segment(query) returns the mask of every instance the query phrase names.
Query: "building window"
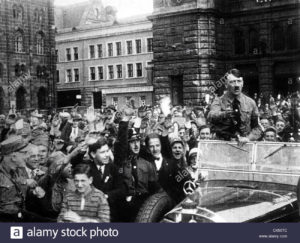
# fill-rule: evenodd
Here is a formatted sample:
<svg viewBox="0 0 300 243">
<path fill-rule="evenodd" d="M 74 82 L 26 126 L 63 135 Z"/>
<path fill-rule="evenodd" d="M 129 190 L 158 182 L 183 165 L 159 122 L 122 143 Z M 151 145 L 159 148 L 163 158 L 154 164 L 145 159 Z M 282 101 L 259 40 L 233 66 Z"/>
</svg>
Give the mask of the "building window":
<svg viewBox="0 0 300 243">
<path fill-rule="evenodd" d="M 89 46 L 89 49 L 90 59 L 94 59 L 95 57 L 95 47 L 93 46 Z"/>
<path fill-rule="evenodd" d="M 18 53 L 22 53 L 23 51 L 23 36 L 21 32 L 19 31 L 18 30 L 15 36 L 15 51 Z"/>
<path fill-rule="evenodd" d="M 34 20 L 33 18 L 34 22 L 38 22 L 39 18 L 39 12 L 37 8 L 34 10 Z"/>
<path fill-rule="evenodd" d="M 55 59 L 58 64 L 59 61 L 59 53 L 57 49 L 55 51 Z"/>
<path fill-rule="evenodd" d="M 99 68 L 98 66 L 98 76 L 99 80 L 103 80 L 104 79 L 104 75 L 103 68 L 101 65 Z"/>
<path fill-rule="evenodd" d="M 60 83 L 60 79 L 59 70 L 56 70 L 56 82 L 59 83 Z"/>
<path fill-rule="evenodd" d="M 4 64 L 0 63 L 0 79 L 2 79 L 3 77 L 3 65 Z M 1 81 L 2 80 L 0 80 L 0 81 Z"/>
<path fill-rule="evenodd" d="M 15 5 L 13 7 L 13 18 L 18 20 L 22 20 L 23 18 L 23 11 L 24 13 L 23 8 L 24 7 Z"/>
<path fill-rule="evenodd" d="M 36 75 L 39 79 L 42 75 L 42 70 L 41 66 L 38 65 L 36 68 Z"/>
<path fill-rule="evenodd" d="M 44 19 L 45 13 L 43 9 L 40 9 L 38 22 L 43 24 L 44 23 Z"/>
<path fill-rule="evenodd" d="M 117 42 L 116 44 L 117 56 L 118 56 L 122 55 L 122 51 L 121 42 Z"/>
<path fill-rule="evenodd" d="M 96 79 L 95 68 L 96 67 L 90 67 L 90 80 L 93 81 Z"/>
<path fill-rule="evenodd" d="M 37 34 L 36 39 L 36 48 L 37 54 L 41 54 L 40 55 L 44 54 L 44 38 L 42 34 Z"/>
<path fill-rule="evenodd" d="M 113 44 L 112 43 L 108 43 L 108 55 L 109 57 L 113 56 Z"/>
<path fill-rule="evenodd" d="M 20 68 L 19 64 L 16 64 L 15 67 L 15 76 L 19 76 L 20 74 Z M 39 66 L 38 65 L 38 67 L 39 67 Z"/>
<path fill-rule="evenodd" d="M 127 74 L 129 78 L 133 77 L 133 64 L 127 64 Z"/>
<path fill-rule="evenodd" d="M 78 60 L 79 57 L 78 52 L 78 47 L 75 47 L 73 48 L 74 60 Z"/>
<path fill-rule="evenodd" d="M 74 70 L 74 82 L 79 82 L 79 69 L 77 68 L 75 69 Z"/>
<path fill-rule="evenodd" d="M 253 29 L 251 29 L 249 33 L 249 53 L 252 54 L 258 54 L 259 48 L 259 35 L 257 31 Z"/>
<path fill-rule="evenodd" d="M 109 65 L 108 68 L 109 76 L 108 74 L 109 78 L 110 79 L 114 79 L 114 69 L 112 65 Z"/>
<path fill-rule="evenodd" d="M 127 46 L 127 53 L 128 55 L 132 54 L 132 41 L 128 41 L 126 42 Z"/>
<path fill-rule="evenodd" d="M 295 23 L 293 23 L 289 25 L 287 29 L 287 47 L 289 50 L 292 49 L 297 49 L 299 46 L 299 40 L 300 42 L 299 33 L 299 26 Z"/>
<path fill-rule="evenodd" d="M 98 44 L 97 47 L 98 54 L 98 58 L 102 58 L 103 57 L 103 53 L 102 44 Z"/>
<path fill-rule="evenodd" d="M 273 50 L 276 51 L 284 50 L 285 46 L 285 37 L 284 39 L 285 34 L 283 28 L 283 27 L 276 25 L 272 30 L 272 36 Z"/>
<path fill-rule="evenodd" d="M 66 57 L 67 61 L 71 61 L 71 50 L 72 49 L 68 48 L 66 50 Z"/>
<path fill-rule="evenodd" d="M 235 54 L 244 54 L 245 52 L 245 40 L 244 35 L 242 30 L 236 30 L 234 33 L 234 44 Z"/>
<path fill-rule="evenodd" d="M 118 104 L 118 97 L 113 97 L 112 99 L 112 103 L 116 108 Z"/>
<path fill-rule="evenodd" d="M 20 73 L 21 75 L 25 74 L 26 70 L 26 65 L 25 64 L 21 64 L 20 69 L 21 72 Z M 46 74 L 46 68 L 44 65 L 45 72 L 44 70 L 44 74 Z"/>
<path fill-rule="evenodd" d="M 147 38 L 147 52 L 153 52 L 153 38 Z"/>
<path fill-rule="evenodd" d="M 146 96 L 140 96 L 140 106 L 145 106 L 146 104 Z"/>
<path fill-rule="evenodd" d="M 117 78 L 121 79 L 122 77 L 122 65 L 117 65 Z"/>
<path fill-rule="evenodd" d="M 141 53 L 141 40 L 139 39 L 135 41 L 136 43 L 136 52 L 137 54 Z"/>
<path fill-rule="evenodd" d="M 72 82 L 72 71 L 73 70 L 69 69 L 65 72 L 67 73 L 66 82 L 68 83 Z"/>
<path fill-rule="evenodd" d="M 137 77 L 142 77 L 143 74 L 142 69 L 142 63 L 137 63 L 136 66 Z"/>
</svg>

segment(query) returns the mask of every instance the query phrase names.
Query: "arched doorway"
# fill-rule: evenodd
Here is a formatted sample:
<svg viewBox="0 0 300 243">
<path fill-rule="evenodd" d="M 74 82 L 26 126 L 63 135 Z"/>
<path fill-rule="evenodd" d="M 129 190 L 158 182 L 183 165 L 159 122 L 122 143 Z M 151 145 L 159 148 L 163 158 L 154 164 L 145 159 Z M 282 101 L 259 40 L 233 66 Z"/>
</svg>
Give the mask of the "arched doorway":
<svg viewBox="0 0 300 243">
<path fill-rule="evenodd" d="M 3 114 L 4 112 L 4 92 L 2 87 L 0 87 L 0 114 Z"/>
<path fill-rule="evenodd" d="M 38 95 L 38 108 L 41 109 L 46 109 L 46 101 L 47 93 L 45 88 L 43 87 L 41 87 L 38 92 L 37 97 Z"/>
<path fill-rule="evenodd" d="M 16 92 L 16 109 L 18 110 L 22 110 L 26 108 L 26 89 L 25 91 L 24 87 L 20 87 Z"/>
</svg>

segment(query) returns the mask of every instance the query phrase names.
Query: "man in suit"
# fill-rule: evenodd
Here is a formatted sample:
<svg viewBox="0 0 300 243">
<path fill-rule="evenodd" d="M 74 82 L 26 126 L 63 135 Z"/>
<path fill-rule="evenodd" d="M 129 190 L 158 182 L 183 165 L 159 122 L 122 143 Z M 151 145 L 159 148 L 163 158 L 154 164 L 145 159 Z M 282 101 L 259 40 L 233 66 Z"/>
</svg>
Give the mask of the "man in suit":
<svg viewBox="0 0 300 243">
<path fill-rule="evenodd" d="M 178 138 L 172 140 L 170 145 L 172 150 L 171 156 L 163 155 L 162 153 L 162 143 L 161 139 L 166 140 L 163 136 L 162 139 L 158 134 L 152 133 L 147 136 L 145 141 L 147 149 L 152 154 L 158 176 L 158 181 L 160 185 L 167 193 L 173 200 L 174 202 L 179 203 L 185 196 L 183 190 L 183 186 L 185 182 L 191 178 L 189 173 L 187 169 L 182 165 L 181 161 L 184 157 L 183 146 L 184 145 L 182 140 Z M 176 147 L 182 147 L 182 152 L 179 152 L 179 149 Z M 163 143 L 166 143 L 164 140 Z M 165 144 L 163 146 L 167 146 Z"/>
<path fill-rule="evenodd" d="M 77 114 L 79 115 L 76 115 L 73 119 L 72 127 L 70 131 L 69 140 L 71 142 L 75 142 L 76 139 L 79 138 L 83 137 L 84 133 L 83 130 L 81 130 L 78 126 L 79 122 L 82 120 L 81 115 Z"/>
<path fill-rule="evenodd" d="M 111 210 L 111 217 L 113 221 L 117 221 L 118 211 L 119 210 L 118 201 L 123 198 L 125 198 L 125 185 L 123 181 L 122 175 L 115 164 L 113 164 L 113 158 L 112 153 L 108 145 L 106 138 L 101 137 L 96 143 L 89 145 L 89 154 L 92 160 L 87 162 L 91 169 L 91 174 L 93 178 L 93 183 L 94 187 L 102 191 L 107 199 L 109 203 Z"/>
<path fill-rule="evenodd" d="M 73 117 L 73 118 L 68 120 L 64 126 L 61 133 L 61 137 L 65 142 L 70 143 L 74 143 L 76 139 L 84 136 L 84 132 L 78 126 L 79 122 L 83 119 L 82 118 L 80 114 L 78 114 Z"/>
</svg>

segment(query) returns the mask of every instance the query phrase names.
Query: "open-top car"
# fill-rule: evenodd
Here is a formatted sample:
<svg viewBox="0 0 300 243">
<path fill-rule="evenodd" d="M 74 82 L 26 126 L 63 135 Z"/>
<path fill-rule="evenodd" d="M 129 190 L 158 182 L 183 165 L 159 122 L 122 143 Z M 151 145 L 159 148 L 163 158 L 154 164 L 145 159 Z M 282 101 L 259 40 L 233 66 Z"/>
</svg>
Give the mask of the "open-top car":
<svg viewBox="0 0 300 243">
<path fill-rule="evenodd" d="M 187 198 L 164 216 L 163 222 L 300 222 L 297 198 L 297 183 L 300 176 L 300 144 L 286 143 L 250 143 L 240 148 L 236 143 L 210 141 L 206 141 L 199 144 L 197 160 L 199 171 L 206 179 L 200 182 L 199 181 L 197 189 L 191 182 L 186 183 L 185 190 L 187 194 Z"/>
<path fill-rule="evenodd" d="M 141 222 L 153 222 L 153 219 L 165 222 L 278 222 L 300 222 L 299 212 L 297 200 L 297 183 L 300 177 L 300 144 L 292 143 L 267 143 L 263 142 L 253 143 L 248 143 L 240 148 L 235 142 L 215 141 L 201 141 L 198 148 L 197 161 L 198 171 L 201 179 L 193 182 L 187 182 L 184 187 L 187 198 L 174 207 L 168 199 L 167 194 L 160 194 L 152 196 L 139 215 L 143 215 Z M 159 218 L 159 214 L 165 211 L 169 206 L 169 212 Z"/>
</svg>

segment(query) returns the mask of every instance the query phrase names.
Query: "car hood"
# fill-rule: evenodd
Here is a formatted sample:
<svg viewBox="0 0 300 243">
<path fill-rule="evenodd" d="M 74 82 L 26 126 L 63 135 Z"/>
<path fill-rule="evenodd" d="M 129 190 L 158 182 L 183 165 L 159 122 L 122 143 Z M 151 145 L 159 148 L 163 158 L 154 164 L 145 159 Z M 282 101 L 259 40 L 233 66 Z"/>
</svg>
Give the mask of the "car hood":
<svg viewBox="0 0 300 243">
<path fill-rule="evenodd" d="M 254 220 L 254 219 L 283 208 L 289 205 L 292 207 L 292 204 L 297 200 L 295 192 L 291 192 L 276 190 L 271 191 L 265 190 L 251 189 L 235 187 L 210 187 L 206 188 L 198 188 L 192 197 L 187 198 L 174 209 L 165 216 L 171 218 L 174 220 L 179 211 L 187 215 L 191 214 L 205 218 L 209 222 L 245 222 Z M 197 204 L 196 209 L 185 209 L 184 204 L 192 201 Z M 194 219 L 198 222 L 200 220 Z"/>
</svg>

